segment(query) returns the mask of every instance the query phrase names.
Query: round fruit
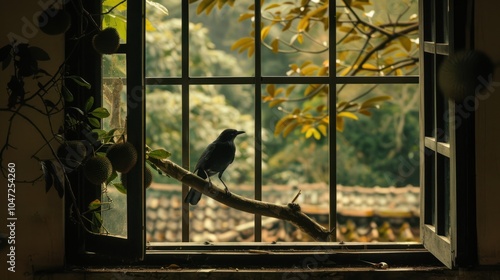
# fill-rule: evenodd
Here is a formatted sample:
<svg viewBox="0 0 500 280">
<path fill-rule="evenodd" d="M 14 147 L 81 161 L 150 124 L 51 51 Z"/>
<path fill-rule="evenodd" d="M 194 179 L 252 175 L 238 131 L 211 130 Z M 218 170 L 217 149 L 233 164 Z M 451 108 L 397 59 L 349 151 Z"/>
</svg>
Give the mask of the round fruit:
<svg viewBox="0 0 500 280">
<path fill-rule="evenodd" d="M 460 51 L 450 56 L 441 64 L 438 74 L 438 84 L 444 96 L 456 101 L 462 101 L 468 96 L 475 95 L 476 91 L 483 88 L 480 82 L 482 78 L 485 81 L 489 81 L 494 69 L 494 64 L 487 55 L 482 52 L 475 50 L 468 50 L 464 51 Z"/>
<path fill-rule="evenodd" d="M 51 35 L 56 35 L 65 33 L 69 29 L 71 25 L 71 17 L 68 12 L 59 9 L 49 9 L 44 11 L 39 15 L 38 20 L 38 25 L 40 29 L 45 33 Z"/>
<path fill-rule="evenodd" d="M 83 161 L 87 154 L 87 149 L 84 143 L 81 141 L 71 140 L 73 141 L 66 141 L 58 148 L 57 153 L 58 157 L 66 167 L 73 168 L 77 168 Z"/>
<path fill-rule="evenodd" d="M 120 45 L 120 38 L 118 33 L 116 29 L 111 27 L 109 27 L 100 31 L 93 37 L 92 42 L 94 48 L 98 53 L 103 54 L 111 54 L 115 53 L 118 49 Z"/>
<path fill-rule="evenodd" d="M 107 178 L 112 174 L 112 167 L 111 163 L 108 158 L 100 156 L 92 156 L 86 163 L 84 167 L 85 177 L 86 175 L 87 180 L 94 184 L 99 185 L 106 182 Z"/>
<path fill-rule="evenodd" d="M 134 146 L 128 142 L 123 143 L 118 143 L 111 146 L 108 150 L 106 156 L 110 160 L 112 165 L 115 170 L 119 172 L 126 173 L 130 171 L 137 161 L 137 152 Z"/>
<path fill-rule="evenodd" d="M 144 185 L 146 189 L 147 188 L 151 185 L 153 177 L 152 178 L 152 173 L 149 167 L 146 167 L 144 177 L 145 175 L 145 181 Z M 127 189 L 127 177 L 128 175 L 124 173 L 122 173 L 120 178 L 124 188 Z"/>
</svg>

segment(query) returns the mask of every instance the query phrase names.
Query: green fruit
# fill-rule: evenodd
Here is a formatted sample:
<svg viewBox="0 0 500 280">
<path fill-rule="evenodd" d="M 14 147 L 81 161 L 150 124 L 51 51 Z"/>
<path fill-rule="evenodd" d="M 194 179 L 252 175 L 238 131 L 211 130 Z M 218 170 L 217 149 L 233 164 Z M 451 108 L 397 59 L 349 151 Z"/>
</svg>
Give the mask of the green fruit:
<svg viewBox="0 0 500 280">
<path fill-rule="evenodd" d="M 56 35 L 65 33 L 69 29 L 71 25 L 71 18 L 68 12 L 61 10 L 49 9 L 42 12 L 38 18 L 38 25 L 40 29 L 45 33 L 49 35 Z"/>
<path fill-rule="evenodd" d="M 487 55 L 482 52 L 474 50 L 468 50 L 464 51 L 460 51 L 448 57 L 440 66 L 438 74 L 438 84 L 443 95 L 455 101 L 462 101 L 468 96 L 473 96 L 477 90 L 485 87 L 479 87 L 481 78 L 486 81 L 490 81 L 489 76 L 494 72 L 494 64 Z"/>
<path fill-rule="evenodd" d="M 85 163 L 84 170 L 85 176 L 87 180 L 96 185 L 99 185 L 105 182 L 112 173 L 112 167 L 111 163 L 108 158 L 100 156 L 93 156 Z"/>
<path fill-rule="evenodd" d="M 85 145 L 82 141 L 66 141 L 58 148 L 57 152 L 57 156 L 66 167 L 73 168 L 77 168 L 83 161 L 87 154 L 87 149 Z"/>
<path fill-rule="evenodd" d="M 130 171 L 137 162 L 137 152 L 134 146 L 128 142 L 120 143 L 112 145 L 108 150 L 106 156 L 110 161 L 114 169 L 115 170 L 122 173 L 126 173 Z"/>
<path fill-rule="evenodd" d="M 146 189 L 147 188 L 151 185 L 153 179 L 151 169 L 148 167 L 146 167 L 144 177 L 145 175 L 145 181 L 144 185 Z M 124 188 L 127 189 L 127 177 L 128 175 L 124 173 L 122 173 L 120 177 L 122 183 Z"/>
<path fill-rule="evenodd" d="M 118 33 L 116 29 L 111 27 L 108 27 L 99 32 L 94 36 L 92 40 L 92 44 L 94 48 L 98 53 L 103 54 L 111 54 L 115 53 L 118 49 L 120 45 L 120 38 Z"/>
</svg>

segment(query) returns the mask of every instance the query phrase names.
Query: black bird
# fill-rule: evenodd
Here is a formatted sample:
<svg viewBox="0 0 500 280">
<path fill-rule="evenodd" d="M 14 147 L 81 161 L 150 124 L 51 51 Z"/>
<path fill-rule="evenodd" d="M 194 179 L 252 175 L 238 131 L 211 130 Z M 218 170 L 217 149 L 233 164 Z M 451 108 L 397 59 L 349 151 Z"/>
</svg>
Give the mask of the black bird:
<svg viewBox="0 0 500 280">
<path fill-rule="evenodd" d="M 230 192 L 228 188 L 221 177 L 226 168 L 233 162 L 236 149 L 233 141 L 238 134 L 246 133 L 243 131 L 238 131 L 234 129 L 225 129 L 218 137 L 215 141 L 208 145 L 197 162 L 194 172 L 200 177 L 204 179 L 208 178 L 211 184 L 210 177 L 218 173 L 218 177 L 225 187 L 226 193 Z M 201 198 L 202 194 L 195 189 L 191 188 L 184 200 L 192 205 L 196 205 Z"/>
</svg>

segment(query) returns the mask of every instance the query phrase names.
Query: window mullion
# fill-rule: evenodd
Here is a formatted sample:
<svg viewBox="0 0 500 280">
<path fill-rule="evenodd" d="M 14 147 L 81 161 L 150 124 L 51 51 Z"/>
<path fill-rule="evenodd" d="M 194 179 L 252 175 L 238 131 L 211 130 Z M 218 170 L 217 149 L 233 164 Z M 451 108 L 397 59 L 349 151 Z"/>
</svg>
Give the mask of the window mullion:
<svg viewBox="0 0 500 280">
<path fill-rule="evenodd" d="M 330 67 L 328 72 L 329 74 L 329 92 L 328 101 L 329 115 L 330 119 L 328 123 L 329 139 L 328 137 L 329 153 L 330 158 L 329 163 L 329 214 L 329 229 L 332 230 L 336 227 L 337 219 L 337 191 L 336 187 L 337 183 L 336 169 L 337 151 L 336 147 L 337 143 L 336 138 L 336 114 L 337 116 L 336 107 L 337 100 L 336 89 L 336 70 L 331 71 L 332 65 L 335 67 L 336 55 L 336 44 L 335 40 L 336 36 L 336 28 L 331 28 L 335 25 L 331 24 L 336 22 L 336 11 L 335 6 L 333 7 L 329 6 L 329 18 L 333 19 L 329 21 L 329 59 Z M 337 241 L 336 233 L 331 236 L 331 241 Z"/>
<path fill-rule="evenodd" d="M 189 133 L 190 129 L 189 116 L 190 111 L 189 108 L 189 45 L 189 1 L 182 1 L 182 21 L 181 25 L 182 43 L 181 49 L 182 57 L 181 65 L 182 69 L 181 80 L 181 88 L 182 102 L 181 100 L 182 108 L 181 106 L 182 115 L 181 119 L 182 125 L 181 129 L 182 145 L 182 167 L 188 170 L 190 169 L 190 149 L 189 145 L 190 141 Z M 182 242 L 189 242 L 189 203 L 182 203 L 182 212 L 181 216 L 182 222 Z M 187 194 L 190 187 L 184 184 L 182 186 L 182 200 Z"/>
<path fill-rule="evenodd" d="M 255 30 L 254 34 L 255 38 L 255 96 L 254 100 L 255 106 L 255 123 L 254 130 L 255 139 L 254 143 L 255 151 L 255 192 L 254 196 L 256 200 L 262 200 L 262 125 L 262 82 L 261 59 L 261 4 L 260 0 L 255 0 L 254 4 L 255 6 Z M 258 214 L 255 214 L 254 226 L 255 242 L 259 242 L 262 241 L 262 216 Z"/>
</svg>

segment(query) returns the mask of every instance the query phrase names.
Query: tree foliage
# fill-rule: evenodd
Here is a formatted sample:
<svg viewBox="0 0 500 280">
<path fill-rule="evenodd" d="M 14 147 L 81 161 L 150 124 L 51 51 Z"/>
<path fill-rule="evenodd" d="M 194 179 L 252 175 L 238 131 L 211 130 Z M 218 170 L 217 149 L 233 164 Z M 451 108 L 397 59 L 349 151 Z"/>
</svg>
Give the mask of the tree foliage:
<svg viewBox="0 0 500 280">
<path fill-rule="evenodd" d="M 415 73 L 418 63 L 418 44 L 417 37 L 418 27 L 415 1 L 402 1 L 398 4 L 390 1 L 376 1 L 384 3 L 373 3 L 368 0 L 345 0 L 336 2 L 336 34 L 335 43 L 336 51 L 335 72 L 337 76 L 374 76 L 403 75 Z M 261 1 L 261 14 L 260 39 L 263 46 L 275 53 L 301 53 L 303 61 L 290 64 L 286 76 L 325 76 L 330 74 L 330 65 L 335 65 L 328 60 L 327 53 L 332 46 L 328 39 L 330 1 L 305 1 L 267 2 Z M 303 96 L 294 99 L 290 95 L 295 86 L 268 85 L 262 100 L 272 107 L 282 107 L 285 103 L 302 104 L 285 111 L 282 118 L 276 125 L 274 134 L 286 136 L 297 128 L 305 137 L 318 139 L 327 135 L 327 127 L 332 109 L 327 108 L 325 100 L 330 91 L 328 84 L 310 84 L 302 90 Z M 344 85 L 335 89 L 337 104 L 335 111 L 336 131 L 343 131 L 345 119 L 359 120 L 359 115 L 371 116 L 373 109 L 377 109 L 385 101 L 391 99 L 390 95 L 373 96 L 372 89 L 355 95 L 343 96 Z M 255 51 L 255 27 L 250 34 L 239 39 L 231 46 L 234 51 L 245 52 L 251 57 Z M 220 9 L 226 5 L 233 6 L 235 1 L 215 0 L 191 0 L 190 3 L 198 3 L 197 13 L 211 13 L 215 7 Z M 255 7 L 252 3 L 246 13 L 241 14 L 239 21 L 251 21 L 254 28 Z M 313 108 L 297 102 L 317 99 L 323 100 Z M 381 9 L 380 5 L 387 5 L 386 9 Z"/>
</svg>

